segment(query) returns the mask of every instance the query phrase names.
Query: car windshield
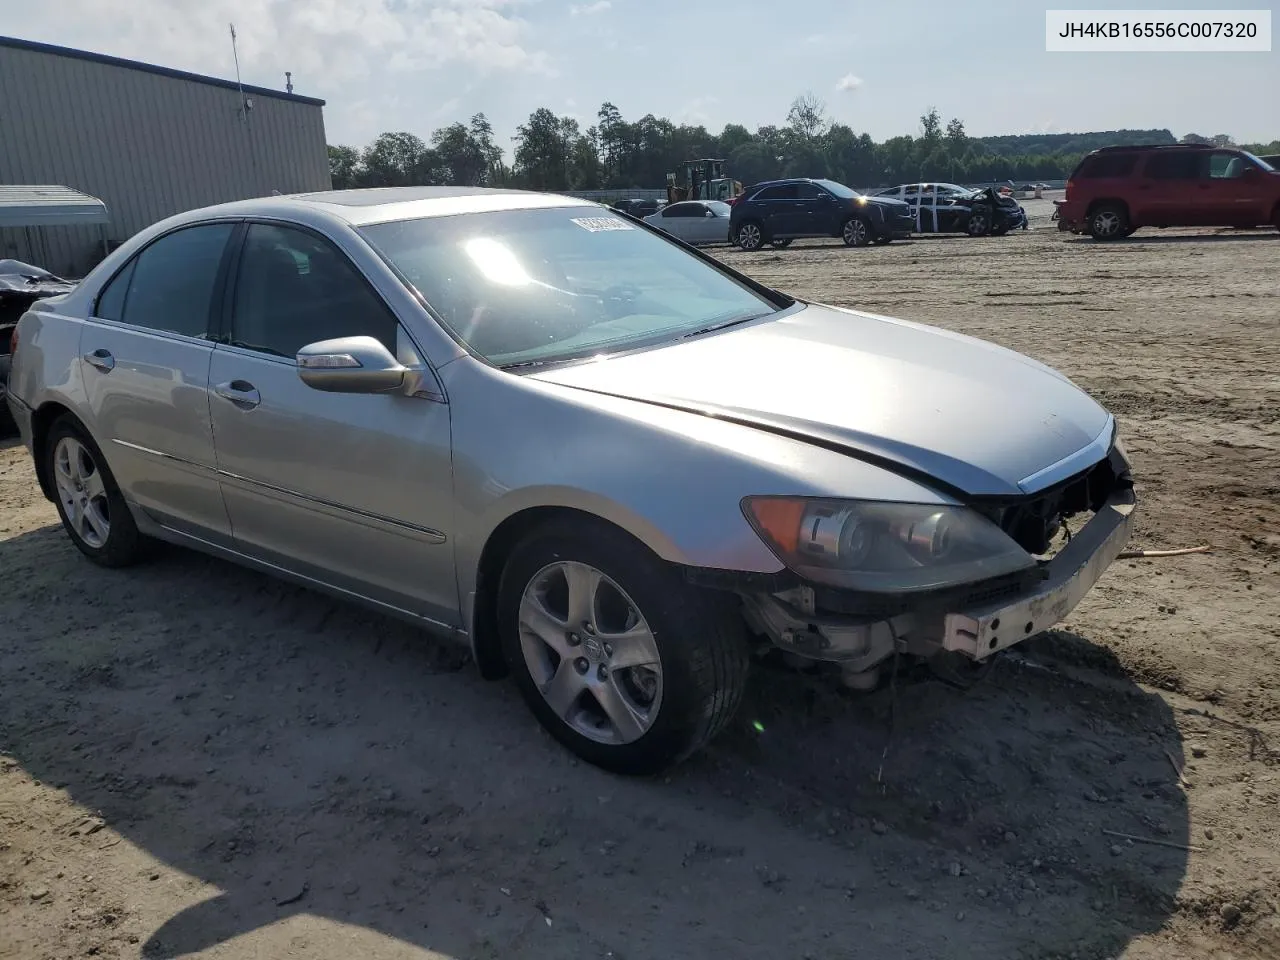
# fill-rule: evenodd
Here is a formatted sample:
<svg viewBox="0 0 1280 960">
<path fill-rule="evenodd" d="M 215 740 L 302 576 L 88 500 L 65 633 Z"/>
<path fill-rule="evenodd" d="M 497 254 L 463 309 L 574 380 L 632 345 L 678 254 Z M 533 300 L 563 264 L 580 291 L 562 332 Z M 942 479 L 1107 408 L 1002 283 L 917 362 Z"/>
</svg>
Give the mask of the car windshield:
<svg viewBox="0 0 1280 960">
<path fill-rule="evenodd" d="M 855 199 L 863 196 L 856 191 L 840 183 L 834 181 L 823 179 L 815 181 L 815 182 L 836 196 L 845 199 Z"/>
<path fill-rule="evenodd" d="M 476 353 L 498 366 L 525 365 L 573 359 L 658 343 L 776 312 L 780 306 L 680 247 L 604 208 L 577 206 L 547 209 L 514 210 L 389 222 L 365 226 L 359 231 L 412 285 L 454 335 Z"/>
<path fill-rule="evenodd" d="M 1261 158 L 1246 151 L 1242 151 L 1242 153 L 1256 164 L 1262 169 L 1266 171 L 1274 171 L 1277 169 L 1274 166 Z"/>
</svg>

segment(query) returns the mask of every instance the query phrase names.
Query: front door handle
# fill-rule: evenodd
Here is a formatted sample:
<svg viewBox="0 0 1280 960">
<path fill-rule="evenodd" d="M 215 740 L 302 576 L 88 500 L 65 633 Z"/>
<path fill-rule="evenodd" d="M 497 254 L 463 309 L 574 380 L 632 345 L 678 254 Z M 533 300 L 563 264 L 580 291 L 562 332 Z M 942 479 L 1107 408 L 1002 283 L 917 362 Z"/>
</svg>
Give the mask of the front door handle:
<svg viewBox="0 0 1280 960">
<path fill-rule="evenodd" d="M 235 380 L 219 384 L 214 387 L 214 392 L 220 397 L 227 400 L 242 409 L 253 409 L 261 403 L 261 397 L 259 392 L 252 384 L 242 380 Z"/>
<path fill-rule="evenodd" d="M 106 349 L 100 348 L 83 356 L 84 361 L 98 370 L 104 373 L 110 372 L 115 367 L 115 360 L 112 354 Z"/>
</svg>

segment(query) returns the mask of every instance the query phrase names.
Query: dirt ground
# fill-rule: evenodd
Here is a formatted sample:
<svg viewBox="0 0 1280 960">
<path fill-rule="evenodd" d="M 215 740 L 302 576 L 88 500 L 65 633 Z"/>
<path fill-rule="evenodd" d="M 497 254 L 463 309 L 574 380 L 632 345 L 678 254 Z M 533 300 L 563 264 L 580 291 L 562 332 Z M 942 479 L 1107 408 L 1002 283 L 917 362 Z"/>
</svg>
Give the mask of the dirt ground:
<svg viewBox="0 0 1280 960">
<path fill-rule="evenodd" d="M 1211 555 L 1117 563 L 1060 631 L 1027 642 L 966 693 L 904 671 L 893 690 L 853 697 L 790 675 L 759 671 L 737 725 L 706 752 L 659 780 L 621 780 L 574 761 L 540 731 L 508 685 L 481 682 L 466 657 L 390 620 L 176 549 L 127 573 L 99 570 L 77 555 L 36 488 L 25 450 L 9 443 L 0 461 L 0 957 L 417 958 L 957 958 L 1280 958 L 1280 234 L 1265 232 L 1141 233 L 1121 245 L 1100 245 L 1056 233 L 1037 203 L 1034 230 L 1003 238 L 933 238 L 860 251 L 817 242 L 726 260 L 796 295 L 917 319 L 991 339 L 1059 367 L 1116 412 L 1140 479 L 1139 547 L 1213 546 Z M 803 369 L 761 380 L 803 387 Z"/>
</svg>

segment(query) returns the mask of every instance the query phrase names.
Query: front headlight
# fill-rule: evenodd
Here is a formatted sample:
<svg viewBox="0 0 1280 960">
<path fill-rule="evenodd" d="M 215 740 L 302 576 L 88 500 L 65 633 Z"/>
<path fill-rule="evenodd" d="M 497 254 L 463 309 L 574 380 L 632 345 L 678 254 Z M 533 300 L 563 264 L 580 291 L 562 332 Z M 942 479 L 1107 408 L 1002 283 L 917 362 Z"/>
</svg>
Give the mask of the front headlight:
<svg viewBox="0 0 1280 960">
<path fill-rule="evenodd" d="M 992 522 L 966 507 L 869 501 L 764 496 L 743 498 L 742 509 L 751 525 L 783 563 L 804 578 L 847 589 L 883 593 L 898 593 L 936 589 L 992 578 L 1035 567 L 1035 560 Z"/>
</svg>

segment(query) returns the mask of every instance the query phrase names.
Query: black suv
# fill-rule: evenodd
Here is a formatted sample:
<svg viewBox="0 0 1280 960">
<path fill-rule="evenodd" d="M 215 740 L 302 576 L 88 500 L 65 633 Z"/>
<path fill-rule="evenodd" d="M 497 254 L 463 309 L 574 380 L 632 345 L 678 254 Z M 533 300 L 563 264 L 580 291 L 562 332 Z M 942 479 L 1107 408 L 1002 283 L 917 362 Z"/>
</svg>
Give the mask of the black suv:
<svg viewBox="0 0 1280 960">
<path fill-rule="evenodd" d="M 864 196 L 840 183 L 823 179 L 796 178 L 759 183 L 749 188 L 732 205 L 729 234 L 732 241 L 745 250 L 757 250 L 767 243 L 779 249 L 797 238 L 840 237 L 847 246 L 864 246 L 873 242 L 881 244 L 910 237 L 914 221 L 910 205 L 888 198 Z"/>
</svg>

